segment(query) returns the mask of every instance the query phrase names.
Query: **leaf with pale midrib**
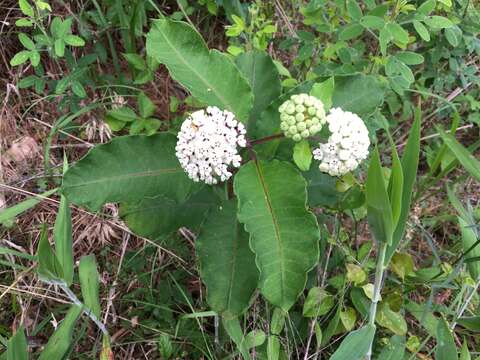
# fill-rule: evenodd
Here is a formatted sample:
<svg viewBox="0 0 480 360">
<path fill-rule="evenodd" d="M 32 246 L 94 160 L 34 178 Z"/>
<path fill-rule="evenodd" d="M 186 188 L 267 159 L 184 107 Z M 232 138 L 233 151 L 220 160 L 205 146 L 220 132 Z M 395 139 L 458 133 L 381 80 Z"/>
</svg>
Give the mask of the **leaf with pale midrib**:
<svg viewBox="0 0 480 360">
<path fill-rule="evenodd" d="M 185 22 L 174 21 L 167 19 L 163 19 L 155 21 L 147 37 L 147 53 L 159 62 L 166 65 L 172 77 L 190 91 L 195 98 L 209 105 L 214 105 L 233 112 L 240 121 L 247 122 L 253 103 L 253 98 L 250 86 L 230 59 L 224 54 L 215 50 L 210 51 L 197 31 Z"/>
<path fill-rule="evenodd" d="M 255 257 L 249 247 L 249 238 L 242 225 L 238 223 L 236 212 L 236 201 L 232 201 L 224 203 L 209 214 L 196 241 L 196 249 L 200 264 L 201 277 L 207 288 L 207 300 L 213 310 L 227 318 L 231 318 L 242 314 L 246 309 L 257 286 L 258 278 L 258 270 L 255 265 Z"/>
<path fill-rule="evenodd" d="M 86 206 L 92 210 L 97 210 L 104 204 L 108 202 L 137 202 L 147 197 L 162 196 L 181 202 L 187 198 L 191 191 L 194 184 L 187 176 L 181 167 L 175 155 L 176 136 L 165 132 L 151 136 L 129 136 L 116 138 L 109 143 L 97 146 L 67 171 L 63 181 L 63 191 L 71 203 Z"/>
<path fill-rule="evenodd" d="M 281 83 L 278 71 L 271 57 L 266 53 L 261 51 L 255 50 L 238 55 L 235 59 L 236 65 L 248 81 L 252 89 L 254 96 L 254 101 L 250 116 L 250 122 L 254 122 L 260 115 L 269 105 L 269 104 L 280 96 L 281 90 Z"/>
<path fill-rule="evenodd" d="M 293 305 L 305 286 L 307 272 L 313 268 L 318 261 L 319 251 L 318 245 L 319 237 L 319 231 L 315 216 L 306 208 L 306 181 L 290 163 L 275 161 L 251 161 L 241 167 L 234 180 L 234 190 L 239 200 L 238 220 L 245 224 L 245 228 L 250 234 L 250 245 L 256 256 L 256 262 L 260 272 L 260 289 L 263 295 L 274 305 L 280 307 L 286 311 Z"/>
</svg>

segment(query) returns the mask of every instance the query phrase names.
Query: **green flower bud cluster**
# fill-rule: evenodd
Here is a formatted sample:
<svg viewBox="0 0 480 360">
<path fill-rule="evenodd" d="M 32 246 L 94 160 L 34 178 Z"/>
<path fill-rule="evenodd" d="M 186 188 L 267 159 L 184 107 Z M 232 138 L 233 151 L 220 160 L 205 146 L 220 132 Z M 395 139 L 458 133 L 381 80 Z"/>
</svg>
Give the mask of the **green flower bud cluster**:
<svg viewBox="0 0 480 360">
<path fill-rule="evenodd" d="M 326 121 L 326 116 L 323 104 L 320 100 L 307 94 L 299 94 L 297 95 L 292 95 L 289 100 L 286 100 L 279 108 L 281 122 L 280 126 L 286 137 L 291 138 L 295 141 L 300 141 L 319 132 Z"/>
</svg>

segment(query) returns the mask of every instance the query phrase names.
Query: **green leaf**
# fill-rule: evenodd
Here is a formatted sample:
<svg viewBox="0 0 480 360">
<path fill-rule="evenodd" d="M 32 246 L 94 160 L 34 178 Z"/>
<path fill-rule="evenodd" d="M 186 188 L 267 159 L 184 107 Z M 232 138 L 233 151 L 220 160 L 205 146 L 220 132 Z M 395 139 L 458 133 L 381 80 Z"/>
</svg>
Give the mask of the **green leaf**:
<svg viewBox="0 0 480 360">
<path fill-rule="evenodd" d="M 443 129 L 438 128 L 441 137 L 444 142 L 453 153 L 460 163 L 466 169 L 468 173 L 478 181 L 480 181 L 480 161 L 476 159 L 472 153 L 456 140 L 454 136 L 449 133 L 446 133 Z"/>
<path fill-rule="evenodd" d="M 71 87 L 74 94 L 81 98 L 85 98 L 87 95 L 86 91 L 84 87 L 79 81 L 75 80 L 71 82 Z"/>
<path fill-rule="evenodd" d="M 327 314 L 334 305 L 334 297 L 325 290 L 319 287 L 312 287 L 309 291 L 303 307 L 303 311 L 302 313 L 304 317 L 313 318 Z"/>
<path fill-rule="evenodd" d="M 457 26 L 453 26 L 453 27 L 445 29 L 445 37 L 452 47 L 457 47 L 460 43 L 462 39 L 462 30 Z"/>
<path fill-rule="evenodd" d="M 345 111 L 350 111 L 359 115 L 359 116 L 372 114 L 383 102 L 384 98 L 384 90 L 375 76 L 359 74 L 359 75 L 341 77 L 335 78 L 335 87 L 332 99 L 332 106 L 341 108 Z"/>
<path fill-rule="evenodd" d="M 421 22 L 417 20 L 413 20 L 413 25 L 419 36 L 425 41 L 429 42 L 430 40 L 430 34 L 427 28 Z"/>
<path fill-rule="evenodd" d="M 108 111 L 107 115 L 117 120 L 124 122 L 131 122 L 137 119 L 138 117 L 136 113 L 130 108 L 126 106 L 121 107 L 113 109 Z"/>
<path fill-rule="evenodd" d="M 129 64 L 130 64 L 136 69 L 140 71 L 145 71 L 147 68 L 146 64 L 143 58 L 139 55 L 135 53 L 124 53 L 122 54 Z"/>
<path fill-rule="evenodd" d="M 72 305 L 64 318 L 54 333 L 50 338 L 47 344 L 37 360 L 42 360 L 63 359 L 72 345 L 72 336 L 75 325 L 82 312 L 82 308 L 76 305 Z"/>
<path fill-rule="evenodd" d="M 238 119 L 243 122 L 247 122 L 253 103 L 253 98 L 251 89 L 247 82 L 236 67 L 226 55 L 215 50 L 210 51 L 197 31 L 186 23 L 164 19 L 156 21 L 147 36 L 147 55 L 154 57 L 159 63 L 165 64 L 173 78 L 189 90 L 195 98 L 202 102 L 228 110 L 235 114 Z"/>
<path fill-rule="evenodd" d="M 340 312 L 340 319 L 341 323 L 347 332 L 352 330 L 354 328 L 356 320 L 356 310 L 351 307 L 346 307 L 345 310 Z"/>
<path fill-rule="evenodd" d="M 389 343 L 384 347 L 377 360 L 403 360 L 405 352 L 405 338 L 401 336 L 395 335 L 390 338 Z"/>
<path fill-rule="evenodd" d="M 253 107 L 250 114 L 250 122 L 255 122 L 263 111 L 267 108 L 269 104 L 280 96 L 281 88 L 280 77 L 277 68 L 269 55 L 261 51 L 256 50 L 240 54 L 235 58 L 235 62 L 240 71 L 248 81 L 252 89 L 254 97 Z"/>
<path fill-rule="evenodd" d="M 38 78 L 38 77 L 34 75 L 30 75 L 26 77 L 21 79 L 17 84 L 18 88 L 22 89 L 30 87 L 34 85 Z"/>
<path fill-rule="evenodd" d="M 393 35 L 389 32 L 387 27 L 386 26 L 380 30 L 379 35 L 379 42 L 380 46 L 381 54 L 385 56 L 387 55 L 387 51 L 388 45 L 393 39 Z"/>
<path fill-rule="evenodd" d="M 60 38 L 61 39 L 56 39 L 54 43 L 54 47 L 55 55 L 59 57 L 63 57 L 65 52 L 65 44 L 64 40 Z"/>
<path fill-rule="evenodd" d="M 39 65 L 40 61 L 40 53 L 36 50 L 32 50 L 29 55 L 30 59 L 30 61 L 33 67 L 37 67 Z"/>
<path fill-rule="evenodd" d="M 147 198 L 137 203 L 123 203 L 120 207 L 120 215 L 132 231 L 141 236 L 153 240 L 159 240 L 176 231 L 183 226 L 193 230 L 197 230 L 203 221 L 207 213 L 214 205 L 218 205 L 215 196 L 211 187 L 205 186 L 202 190 L 192 196 L 185 202 L 179 204 L 175 201 L 162 196 Z"/>
<path fill-rule="evenodd" d="M 85 45 L 85 41 L 80 37 L 76 35 L 68 34 L 63 37 L 64 42 L 68 45 L 76 47 L 82 47 Z"/>
<path fill-rule="evenodd" d="M 363 26 L 371 29 L 380 30 L 385 27 L 385 21 L 380 17 L 368 15 L 366 15 L 360 19 L 360 24 Z"/>
<path fill-rule="evenodd" d="M 92 314 L 98 319 L 100 319 L 101 309 L 99 298 L 99 280 L 100 276 L 97 269 L 97 265 L 95 257 L 93 254 L 86 256 L 81 256 L 79 264 L 79 277 L 83 300 L 85 305 Z"/>
<path fill-rule="evenodd" d="M 388 193 L 390 202 L 392 209 L 392 213 L 393 229 L 395 229 L 397 225 L 400 218 L 402 208 L 403 186 L 404 181 L 403 174 L 402 165 L 398 156 L 395 143 L 391 139 L 392 163 L 392 168 L 388 186 Z"/>
<path fill-rule="evenodd" d="M 394 272 L 403 280 L 410 274 L 414 271 L 414 263 L 411 255 L 404 253 L 397 253 L 393 255 L 391 262 L 391 267 Z"/>
<path fill-rule="evenodd" d="M 10 65 L 13 66 L 17 66 L 22 64 L 26 62 L 30 57 L 30 51 L 24 50 L 15 54 L 13 58 L 10 61 Z"/>
<path fill-rule="evenodd" d="M 152 101 L 150 99 L 144 92 L 140 92 L 137 98 L 138 108 L 139 113 L 142 118 L 147 118 L 153 116 L 153 115 L 155 111 L 156 107 Z"/>
<path fill-rule="evenodd" d="M 209 214 L 196 241 L 196 250 L 200 263 L 201 278 L 207 287 L 207 300 L 212 309 L 216 312 L 227 318 L 235 317 L 242 314 L 248 307 L 252 296 L 256 288 L 258 280 L 258 271 L 255 265 L 255 258 L 248 244 L 249 239 L 248 234 L 238 222 L 236 215 L 236 201 L 230 201 L 224 203 Z"/>
<path fill-rule="evenodd" d="M 353 283 L 357 286 L 363 284 L 367 279 L 367 275 L 361 266 L 352 263 L 348 263 L 347 265 L 346 263 L 347 272 L 346 276 L 348 281 Z"/>
<path fill-rule="evenodd" d="M 19 215 L 35 206 L 39 203 L 58 191 L 58 188 L 53 189 L 38 195 L 36 195 L 13 206 L 5 209 L 0 210 L 0 224 L 9 221 Z"/>
<path fill-rule="evenodd" d="M 245 343 L 246 343 L 245 338 L 238 319 L 236 318 L 230 319 L 232 318 L 222 318 L 222 323 L 227 333 L 233 341 L 237 347 L 239 352 L 241 353 L 244 360 L 250 360 L 251 358 L 249 354 L 248 348 Z"/>
<path fill-rule="evenodd" d="M 457 360 L 458 356 L 456 347 L 454 339 L 452 333 L 449 328 L 448 324 L 443 318 L 438 321 L 436 332 L 437 345 L 435 349 L 435 360 Z"/>
<path fill-rule="evenodd" d="M 382 302 L 380 305 L 376 315 L 376 321 L 379 325 L 388 329 L 395 334 L 400 336 L 404 336 L 407 332 L 407 324 L 404 318 L 400 313 L 392 311 L 387 303 Z"/>
<path fill-rule="evenodd" d="M 16 19 L 15 25 L 18 27 L 31 27 L 33 26 L 33 22 L 29 19 L 25 18 L 21 18 L 17 20 Z"/>
<path fill-rule="evenodd" d="M 25 15 L 29 17 L 34 17 L 34 10 L 27 0 L 20 0 L 18 1 L 21 12 Z"/>
<path fill-rule="evenodd" d="M 358 0 L 347 0 L 347 11 L 350 17 L 354 20 L 360 20 L 361 17 L 362 19 L 363 14 L 361 9 L 357 1 Z"/>
<path fill-rule="evenodd" d="M 471 360 L 471 356 L 469 351 L 467 341 L 464 339 L 461 350 L 460 355 L 460 356 L 459 360 Z"/>
<path fill-rule="evenodd" d="M 7 344 L 6 360 L 28 360 L 28 345 L 23 326 L 20 326 L 17 330 L 15 334 L 10 338 Z"/>
<path fill-rule="evenodd" d="M 468 255 L 466 255 L 465 260 L 467 263 L 467 268 L 473 280 L 479 279 L 480 273 L 480 263 L 478 260 L 474 261 L 468 261 L 469 258 L 480 258 L 480 244 L 477 243 L 480 239 L 477 237 L 475 229 L 471 226 L 476 226 L 473 224 L 468 224 L 465 220 L 460 217 L 458 217 L 459 224 L 461 232 L 461 239 L 464 253 L 468 251 Z"/>
<path fill-rule="evenodd" d="M 418 65 L 423 63 L 425 58 L 421 55 L 414 52 L 408 51 L 402 51 L 404 52 L 399 52 L 395 54 L 396 59 L 397 58 L 404 63 L 408 65 Z"/>
<path fill-rule="evenodd" d="M 270 360 L 278 360 L 280 355 L 280 342 L 277 336 L 273 335 L 269 335 L 268 337 L 267 344 L 267 359 Z"/>
<path fill-rule="evenodd" d="M 281 308 L 275 308 L 270 322 L 270 332 L 275 335 L 279 335 L 281 333 L 285 326 L 285 322 L 287 314 L 288 313 L 284 312 Z"/>
<path fill-rule="evenodd" d="M 35 49 L 35 45 L 33 41 L 24 33 L 20 33 L 19 32 L 18 37 L 23 46 L 28 50 L 33 50 Z"/>
<path fill-rule="evenodd" d="M 401 160 L 403 173 L 403 181 L 402 204 L 400 216 L 392 238 L 392 244 L 388 246 L 385 261 L 387 265 L 404 235 L 408 216 L 409 216 L 413 189 L 417 176 L 417 172 L 419 160 L 420 146 L 421 113 L 421 108 L 417 108 L 415 112 L 415 119 L 412 125 L 407 143 Z"/>
<path fill-rule="evenodd" d="M 425 16 L 430 14 L 435 8 L 436 4 L 436 0 L 427 0 L 418 7 L 417 12 Z"/>
<path fill-rule="evenodd" d="M 54 281 L 63 281 L 63 270 L 61 265 L 55 253 L 51 247 L 48 238 L 48 231 L 46 226 L 44 225 L 41 232 L 39 243 L 37 251 L 38 262 L 38 266 L 37 271 L 39 276 L 42 280 L 47 282 Z"/>
<path fill-rule="evenodd" d="M 306 207 L 307 197 L 305 180 L 291 164 L 275 160 L 270 162 L 264 161 L 251 161 L 241 167 L 234 180 L 234 190 L 239 200 L 238 220 L 245 224 L 245 228 L 250 234 L 250 245 L 256 256 L 256 262 L 260 272 L 260 289 L 263 295 L 274 305 L 288 311 L 304 288 L 306 281 L 306 273 L 314 267 L 318 260 L 319 252 L 318 247 L 319 231 L 315 216 Z"/>
<path fill-rule="evenodd" d="M 375 326 L 368 325 L 356 330 L 351 332 L 347 335 L 333 355 L 330 358 L 330 360 L 362 360 L 368 352 L 370 345 L 373 341 L 375 334 Z"/>
<path fill-rule="evenodd" d="M 70 202 L 88 207 L 93 210 L 97 210 L 107 202 L 137 202 L 147 197 L 164 196 L 181 202 L 187 198 L 193 186 L 193 182 L 186 176 L 175 155 L 176 138 L 173 134 L 165 133 L 160 133 L 152 136 L 135 136 L 117 137 L 109 143 L 100 145 L 94 148 L 83 158 L 68 170 L 64 177 L 62 190 Z"/>
<path fill-rule="evenodd" d="M 430 16 L 424 19 L 425 24 L 431 28 L 433 30 L 438 30 L 452 27 L 455 25 L 449 19 L 444 17 L 438 16 Z"/>
<path fill-rule="evenodd" d="M 371 231 L 378 242 L 385 242 L 388 244 L 392 244 L 392 237 L 394 229 L 393 224 L 393 217 L 391 205 L 385 184 L 384 175 L 380 161 L 380 157 L 377 146 L 370 161 L 370 164 L 366 184 L 366 196 L 368 220 Z"/>
<path fill-rule="evenodd" d="M 55 222 L 53 233 L 55 243 L 55 247 L 58 260 L 63 271 L 63 278 L 68 286 L 72 284 L 74 272 L 73 244 L 72 237 L 72 229 L 71 212 L 66 198 L 62 195 Z"/>
<path fill-rule="evenodd" d="M 336 310 L 334 315 L 329 322 L 325 330 L 322 335 L 322 339 L 321 346 L 323 346 L 329 343 L 329 341 L 332 337 L 335 334 L 340 322 L 341 304 L 343 301 L 343 297 L 338 303 L 337 310 Z"/>
<path fill-rule="evenodd" d="M 304 171 L 308 171 L 310 167 L 312 159 L 312 154 L 308 140 L 303 140 L 298 142 L 294 145 L 293 152 L 293 160 L 300 170 Z"/>
<path fill-rule="evenodd" d="M 351 23 L 344 27 L 340 32 L 337 38 L 341 41 L 345 41 L 353 39 L 358 37 L 362 34 L 364 30 L 363 26 L 357 23 Z"/>
<path fill-rule="evenodd" d="M 322 82 L 313 84 L 310 95 L 315 97 L 322 101 L 324 106 L 326 112 L 331 108 L 332 104 L 332 98 L 335 87 L 335 82 L 334 77 L 331 77 L 326 80 Z"/>
<path fill-rule="evenodd" d="M 387 25 L 386 26 L 389 32 L 397 42 L 404 44 L 408 43 L 409 39 L 409 37 L 408 33 L 404 28 L 403 30 L 402 26 L 396 23 L 392 22 L 393 23 L 387 23 Z"/>
</svg>

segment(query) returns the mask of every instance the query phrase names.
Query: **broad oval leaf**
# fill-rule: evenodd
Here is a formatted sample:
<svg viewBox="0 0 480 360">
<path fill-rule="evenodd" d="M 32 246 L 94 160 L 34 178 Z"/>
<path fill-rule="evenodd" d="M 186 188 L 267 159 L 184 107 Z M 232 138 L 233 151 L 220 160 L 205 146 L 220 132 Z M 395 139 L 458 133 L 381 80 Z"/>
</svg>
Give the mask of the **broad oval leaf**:
<svg viewBox="0 0 480 360">
<path fill-rule="evenodd" d="M 248 81 L 252 89 L 254 97 L 253 107 L 250 114 L 250 122 L 254 122 L 268 106 L 273 101 L 280 96 L 281 90 L 281 86 L 280 77 L 276 66 L 270 56 L 264 52 L 258 50 L 240 54 L 240 55 L 235 58 L 235 62 L 238 68 Z"/>
<path fill-rule="evenodd" d="M 257 286 L 258 278 L 258 270 L 255 265 L 255 257 L 249 247 L 249 238 L 242 225 L 238 223 L 236 215 L 236 201 L 232 201 L 224 203 L 209 214 L 208 218 L 203 225 L 200 233 L 196 241 L 196 250 L 200 263 L 201 278 L 207 287 L 207 300 L 212 309 L 226 318 L 231 318 L 242 314 L 248 307 L 252 296 Z"/>
<path fill-rule="evenodd" d="M 204 219 L 206 214 L 210 208 L 218 203 L 217 199 L 213 191 L 212 187 L 205 186 L 198 192 L 194 194 L 187 200 L 179 204 L 175 201 L 162 196 L 147 198 L 137 203 L 125 203 L 120 206 L 120 215 L 126 223 L 129 228 L 138 235 L 153 240 L 159 240 L 167 236 L 176 231 L 183 226 L 195 231 L 200 226 Z"/>
<path fill-rule="evenodd" d="M 370 346 L 373 341 L 375 333 L 375 326 L 371 325 L 367 325 L 357 330 L 353 331 L 347 335 L 333 355 L 330 358 L 330 360 L 360 360 L 364 358 L 370 348 Z"/>
<path fill-rule="evenodd" d="M 275 161 L 251 161 L 240 168 L 234 180 L 234 190 L 239 200 L 238 220 L 245 224 L 245 228 L 250 234 L 250 245 L 256 256 L 256 262 L 260 272 L 260 289 L 263 295 L 274 305 L 280 307 L 286 311 L 293 305 L 305 286 L 307 272 L 313 268 L 318 260 L 319 252 L 318 243 L 320 235 L 316 218 L 306 207 L 307 194 L 306 189 L 306 181 L 290 163 Z"/>
<path fill-rule="evenodd" d="M 350 111 L 359 115 L 368 115 L 374 112 L 378 106 L 382 105 L 384 98 L 384 90 L 375 76 L 361 74 L 357 75 L 342 77 L 335 77 L 335 87 L 332 99 L 333 107 L 340 107 L 345 111 Z"/>
<path fill-rule="evenodd" d="M 147 197 L 162 196 L 182 202 L 190 193 L 193 183 L 183 171 L 175 155 L 176 138 L 173 134 L 163 133 L 151 136 L 130 136 L 114 138 L 110 143 L 97 146 L 67 171 L 63 180 L 63 192 L 71 202 L 80 205 L 84 205 L 93 210 L 97 210 L 104 204 L 108 202 L 137 202 Z"/>
<path fill-rule="evenodd" d="M 224 54 L 215 50 L 209 50 L 201 36 L 196 30 L 186 23 L 164 19 L 155 21 L 147 37 L 146 47 L 148 55 L 153 57 L 160 63 L 165 64 L 173 78 L 180 83 L 191 92 L 193 96 L 202 102 L 228 110 L 235 114 L 240 121 L 247 122 L 253 103 L 253 98 L 250 86 L 230 59 Z"/>
</svg>

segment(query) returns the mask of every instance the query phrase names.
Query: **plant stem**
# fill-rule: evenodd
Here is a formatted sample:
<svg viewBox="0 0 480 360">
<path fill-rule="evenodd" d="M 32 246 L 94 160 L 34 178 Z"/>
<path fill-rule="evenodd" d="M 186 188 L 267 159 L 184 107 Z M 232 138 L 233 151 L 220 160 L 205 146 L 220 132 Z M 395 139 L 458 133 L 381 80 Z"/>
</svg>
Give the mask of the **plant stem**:
<svg viewBox="0 0 480 360">
<path fill-rule="evenodd" d="M 282 133 L 278 133 L 280 134 L 276 134 L 268 136 L 258 139 L 250 141 L 249 143 L 251 146 L 261 144 L 266 142 L 284 137 L 284 134 Z"/>
<path fill-rule="evenodd" d="M 83 313 L 91 319 L 97 326 L 105 336 L 109 337 L 108 331 L 103 323 L 84 305 L 70 289 L 64 282 L 51 282 L 59 286 L 67 296 L 72 302 L 74 304 L 81 307 L 83 311 Z"/>
<path fill-rule="evenodd" d="M 380 299 L 381 290 L 383 279 L 384 271 L 386 267 L 384 264 L 386 254 L 387 246 L 387 242 L 382 242 L 379 246 L 375 276 L 374 288 L 374 292 L 370 308 L 369 317 L 369 325 L 374 326 L 377 310 L 377 306 Z M 373 340 L 366 356 L 367 360 L 371 360 Z"/>
</svg>

